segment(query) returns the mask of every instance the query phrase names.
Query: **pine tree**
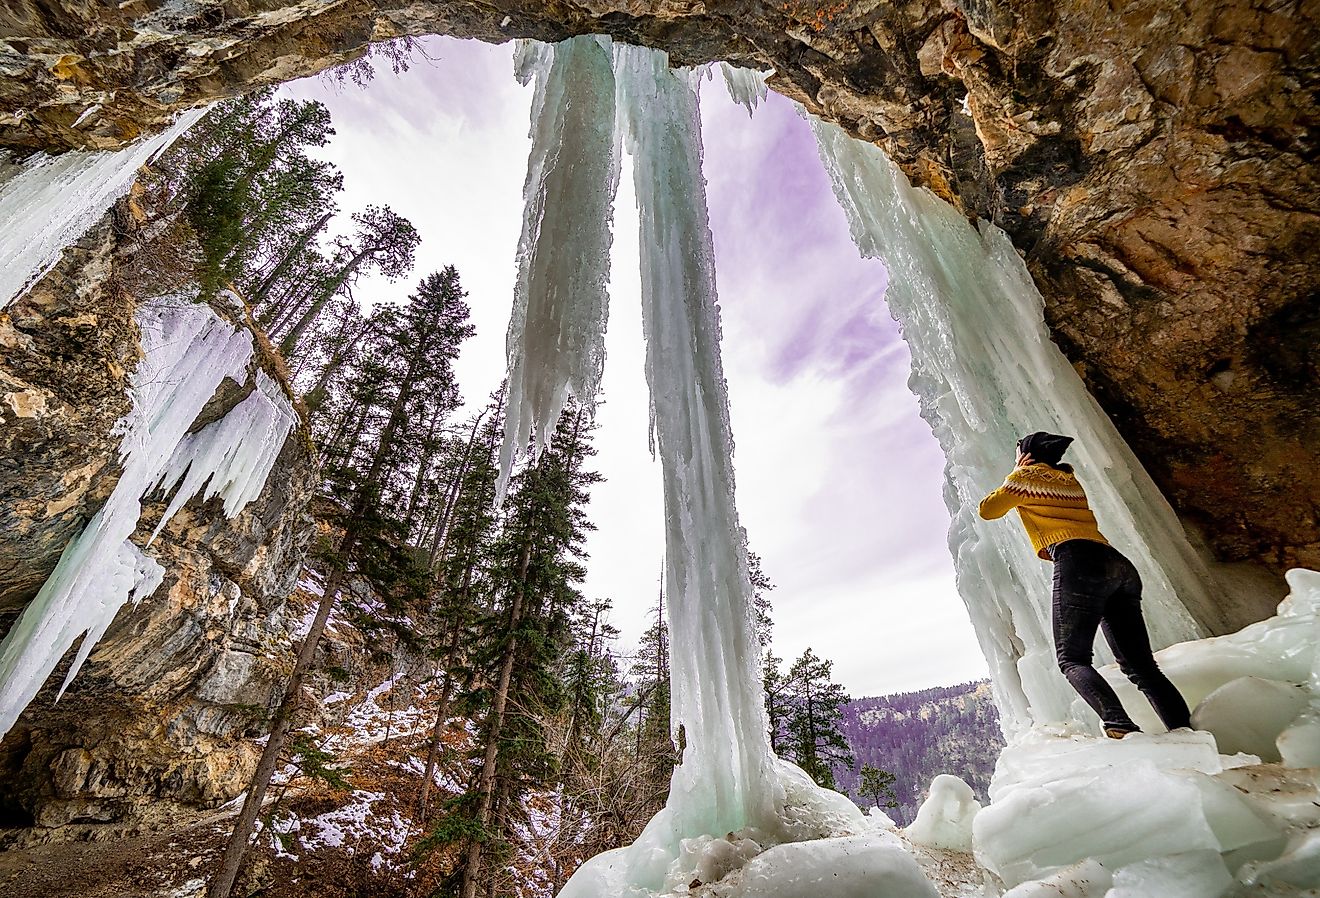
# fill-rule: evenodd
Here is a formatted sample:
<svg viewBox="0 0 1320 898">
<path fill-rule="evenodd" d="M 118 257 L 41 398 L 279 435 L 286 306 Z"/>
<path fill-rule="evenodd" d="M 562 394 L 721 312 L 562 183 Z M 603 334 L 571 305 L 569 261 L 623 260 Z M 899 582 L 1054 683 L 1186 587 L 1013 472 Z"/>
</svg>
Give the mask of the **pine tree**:
<svg viewBox="0 0 1320 898">
<path fill-rule="evenodd" d="M 483 854 L 492 851 L 497 858 L 507 847 L 507 836 L 520 800 L 532 783 L 550 781 L 556 774 L 557 760 L 547 746 L 543 723 L 567 700 L 562 682 L 555 676 L 558 663 L 571 641 L 571 616 L 584 600 L 575 585 L 585 577 L 583 541 L 592 526 L 584 513 L 590 485 L 600 478 L 584 466 L 593 453 L 589 438 L 590 426 L 581 411 L 570 404 L 560 419 L 551 446 L 514 478 L 505 505 L 506 517 L 501 538 L 496 542 L 492 575 L 500 602 L 487 626 L 486 666 L 491 674 L 482 692 L 488 711 L 481 727 L 481 755 L 469 803 L 475 837 L 468 838 L 462 872 L 461 897 L 474 898 L 483 869 Z M 510 695 L 517 695 L 516 707 L 510 708 Z"/>
<path fill-rule="evenodd" d="M 179 215 L 190 224 L 201 252 L 196 275 L 205 298 L 230 281 L 249 289 L 269 280 L 268 290 L 287 273 L 292 260 L 272 279 L 292 247 L 300 245 L 308 221 L 327 222 L 335 210 L 334 197 L 342 187 L 342 177 L 332 165 L 306 156 L 306 149 L 324 145 L 333 133 L 327 108 L 316 101 L 275 100 L 270 88 L 219 104 L 155 166 L 152 181 L 174 198 L 163 210 L 166 220 Z"/>
<path fill-rule="evenodd" d="M 386 207 L 369 206 L 365 211 L 351 216 L 357 227 L 352 238 L 339 240 L 333 266 L 309 295 L 298 297 L 296 304 L 292 302 L 271 320 L 272 330 L 282 334 L 280 349 L 287 356 L 294 353 L 308 328 L 320 315 L 330 299 L 372 267 L 389 280 L 395 280 L 410 271 L 420 238 L 412 224 Z"/>
<path fill-rule="evenodd" d="M 428 561 L 435 573 L 430 617 L 435 635 L 432 652 L 440 668 L 440 681 L 420 800 L 421 814 L 426 818 L 444 731 L 457 689 L 470 687 L 476 674 L 465 646 L 470 645 L 491 591 L 489 575 L 498 526 L 494 503 L 498 471 L 496 453 L 498 436 L 502 433 L 502 393 L 474 420 L 464 452 L 454 460 L 454 480 L 436 525 L 433 546 Z"/>
<path fill-rule="evenodd" d="M 860 773 L 860 792 L 873 799 L 875 807 L 893 809 L 899 806 L 894 787 L 896 778 L 895 774 L 868 764 L 863 764 Z"/>
<path fill-rule="evenodd" d="M 791 758 L 819 784 L 827 788 L 835 788 L 835 782 L 831 766 L 836 763 L 850 766 L 854 763 L 849 745 L 839 727 L 841 717 L 840 708 L 850 700 L 842 687 L 832 681 L 832 662 L 820 658 L 809 648 L 794 663 L 787 674 L 787 685 L 789 706 L 786 747 Z"/>
</svg>

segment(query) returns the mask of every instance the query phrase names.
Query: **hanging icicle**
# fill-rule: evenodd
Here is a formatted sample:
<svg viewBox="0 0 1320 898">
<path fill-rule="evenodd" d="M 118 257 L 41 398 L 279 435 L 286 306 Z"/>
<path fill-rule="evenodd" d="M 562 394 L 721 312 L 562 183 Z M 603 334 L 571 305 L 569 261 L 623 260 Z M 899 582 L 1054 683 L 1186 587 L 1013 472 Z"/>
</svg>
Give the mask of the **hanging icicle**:
<svg viewBox="0 0 1320 898">
<path fill-rule="evenodd" d="M 726 61 L 719 64 L 730 98 L 737 104 L 746 108 L 750 117 L 760 103 L 768 97 L 767 73 L 730 65 Z"/>
<path fill-rule="evenodd" d="M 254 352 L 250 334 L 221 320 L 209 306 L 170 296 L 141 306 L 137 315 L 144 355 L 130 381 L 131 410 L 118 426 L 124 435 L 120 450 L 124 471 L 104 505 L 66 548 L 49 578 L 0 644 L 0 736 L 8 730 L 79 636 L 84 638 L 61 689 L 63 693 L 124 603 L 150 595 L 162 582 L 164 569 L 129 540 L 139 522 L 142 500 L 156 488 L 170 490 L 183 480 L 152 538 L 184 503 L 205 486 L 207 497 L 219 495 L 230 518 L 260 493 L 290 430 L 298 423 L 296 413 L 276 383 L 259 370 L 256 389 L 221 419 L 193 434 L 186 433 L 225 377 L 244 381 Z"/>
<path fill-rule="evenodd" d="M 1077 437 L 1071 449 L 1104 533 L 1143 573 L 1147 622 L 1157 648 L 1203 635 L 1186 608 L 1213 606 L 1209 574 L 1185 537 L 1176 516 L 1048 334 L 1043 317 L 1043 299 L 1006 233 L 984 222 L 978 232 L 956 210 L 927 191 L 915 189 L 877 146 L 848 137 L 839 127 L 812 118 L 821 156 L 863 256 L 882 260 L 889 270 L 887 307 L 900 324 L 912 356 L 911 387 L 947 457 L 945 499 L 953 519 L 949 536 L 961 592 L 988 662 L 1005 730 L 1012 736 L 1035 722 L 1093 719 L 1056 669 L 1051 628 L 1049 571 L 1012 527 L 979 521 L 976 506 L 1012 466 L 1016 439 L 1043 429 Z"/>
<path fill-rule="evenodd" d="M 569 394 L 591 415 L 603 371 L 613 204 L 619 177 L 619 157 L 614 128 L 615 84 L 608 39 L 582 35 L 552 46 L 528 42 L 521 43 L 515 62 L 517 75 L 524 84 L 534 79 L 531 125 L 532 146 L 524 189 L 524 221 L 518 248 L 518 275 L 506 344 L 508 357 L 508 401 L 497 495 L 503 498 L 515 456 L 533 443 L 533 456 L 547 446 Z"/>
</svg>

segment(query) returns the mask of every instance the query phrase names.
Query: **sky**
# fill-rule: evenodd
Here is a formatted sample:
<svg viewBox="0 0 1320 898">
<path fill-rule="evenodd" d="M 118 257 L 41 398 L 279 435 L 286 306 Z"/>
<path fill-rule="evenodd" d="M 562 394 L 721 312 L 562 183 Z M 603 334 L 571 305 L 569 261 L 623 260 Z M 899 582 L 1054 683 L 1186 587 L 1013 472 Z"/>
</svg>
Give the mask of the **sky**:
<svg viewBox="0 0 1320 898">
<path fill-rule="evenodd" d="M 987 670 L 954 583 L 942 494 L 942 454 L 907 387 L 909 353 L 883 303 L 886 273 L 880 262 L 860 259 L 817 155 L 810 129 L 788 101 L 774 94 L 753 114 L 732 103 L 719 77 L 702 85 L 704 163 L 722 314 L 724 368 L 729 387 L 740 519 L 773 584 L 774 652 L 790 661 L 809 647 L 834 663 L 835 678 L 856 698 L 983 678 Z M 459 270 L 478 333 L 463 348 L 456 370 L 466 398 L 478 405 L 497 388 L 505 370 L 504 344 L 516 272 L 514 254 L 521 224 L 531 92 L 513 78 L 512 46 L 434 37 L 409 71 L 396 75 L 384 68 L 364 89 L 310 78 L 284 87 L 284 95 L 320 100 L 329 107 L 337 134 L 320 154 L 344 172 L 343 212 L 386 203 L 413 222 L 422 238 L 413 275 L 392 284 L 378 278 L 361 283 L 354 293 L 365 302 L 404 298 L 421 275 L 452 263 Z M 629 161 L 626 156 L 614 216 L 610 315 L 594 463 L 606 480 L 594 487 L 588 512 L 598 528 L 588 539 L 586 595 L 611 598 L 623 652 L 636 643 L 656 602 L 664 546 L 659 464 L 649 456 L 640 303 L 638 232 Z"/>
</svg>

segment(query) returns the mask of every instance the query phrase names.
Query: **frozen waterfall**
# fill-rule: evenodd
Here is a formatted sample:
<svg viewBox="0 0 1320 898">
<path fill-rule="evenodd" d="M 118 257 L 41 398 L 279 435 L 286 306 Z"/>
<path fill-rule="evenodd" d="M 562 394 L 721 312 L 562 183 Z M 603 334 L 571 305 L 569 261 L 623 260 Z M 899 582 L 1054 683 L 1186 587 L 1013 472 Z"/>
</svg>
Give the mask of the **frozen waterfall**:
<svg viewBox="0 0 1320 898">
<path fill-rule="evenodd" d="M 222 320 L 209 306 L 170 296 L 143 305 L 137 313 L 144 355 L 130 379 L 131 410 L 120 423 L 123 472 L 108 500 L 64 551 L 50 576 L 0 645 L 0 735 L 6 733 L 77 638 L 86 634 L 61 689 L 62 694 L 124 603 L 149 595 L 161 584 L 165 570 L 129 539 L 139 524 L 142 500 L 156 489 L 171 490 L 181 482 L 152 539 L 184 503 L 204 487 L 206 497 L 219 496 L 231 518 L 259 494 L 297 417 L 279 385 L 258 370 L 256 389 L 220 419 L 189 435 L 188 430 L 226 376 L 243 383 L 253 355 L 251 334 Z"/>
<path fill-rule="evenodd" d="M 18 165 L 6 165 L 0 158 L 0 221 L 5 223 L 0 235 L 0 310 L 20 295 L 56 263 L 63 249 L 81 236 L 132 183 L 139 168 L 169 146 L 205 114 L 205 107 L 183 112 L 168 129 L 155 136 L 144 138 L 121 150 L 93 152 L 72 151 L 53 157 L 39 152 Z"/>
<path fill-rule="evenodd" d="M 535 439 L 535 453 L 547 445 L 570 393 L 589 411 L 594 408 L 604 362 L 604 337 L 607 318 L 612 209 L 619 176 L 619 157 L 615 132 L 615 82 L 608 39 L 582 35 L 554 45 L 520 42 L 515 63 L 520 82 L 535 81 L 530 123 L 532 143 L 524 189 L 524 221 L 518 248 L 518 273 L 508 334 L 508 396 L 498 495 L 504 495 L 514 456 Z"/>
<path fill-rule="evenodd" d="M 600 373 L 599 339 L 605 327 L 604 260 L 589 254 L 607 252 L 610 209 L 618 163 L 615 138 L 598 130 L 605 122 L 616 128 L 631 155 L 640 220 L 642 302 L 653 443 L 661 462 L 666 522 L 668 621 L 673 650 L 671 728 L 685 750 L 673 775 L 668 802 L 633 845 L 595 857 L 576 872 L 561 894 L 567 898 L 636 898 L 686 889 L 693 879 L 711 881 L 746 863 L 746 877 L 779 864 L 798 866 L 816 856 L 794 844 L 837 836 L 859 839 L 855 849 L 898 872 L 896 882 L 920 881 L 915 864 L 892 844 L 876 842 L 863 816 L 846 798 L 820 788 L 771 752 L 751 609 L 745 538 L 736 515 L 727 393 L 722 369 L 713 241 L 707 215 L 697 88 L 707 70 L 674 72 L 665 53 L 617 45 L 611 73 L 599 69 L 601 44 L 579 37 L 550 48 L 530 44 L 519 50 L 519 75 L 537 75 L 519 283 L 509 334 L 510 412 L 519 422 L 506 430 L 505 466 L 529 438 L 545 439 L 568 393 L 596 387 Z M 732 96 L 751 107 L 765 92 L 758 73 L 725 73 Z M 562 121 L 584 121 L 573 135 L 556 133 Z M 602 92 L 611 78 L 617 85 L 617 99 Z M 775 874 L 789 889 L 799 879 Z"/>
<path fill-rule="evenodd" d="M 641 272 L 646 361 L 656 443 L 661 462 L 666 522 L 668 620 L 672 645 L 672 727 L 684 726 L 686 747 L 671 787 L 668 822 L 678 834 L 724 833 L 773 819 L 773 763 L 758 664 L 759 647 L 751 628 L 746 551 L 736 512 L 727 392 L 722 369 L 713 240 L 708 223 L 697 95 L 693 88 L 669 69 L 666 54 L 632 47 L 619 48 L 621 123 L 633 167 L 640 223 Z"/>
<path fill-rule="evenodd" d="M 978 519 L 977 504 L 1011 470 L 1016 439 L 1042 429 L 1077 437 L 1071 452 L 1106 537 L 1137 564 L 1144 580 L 1147 623 L 1157 648 L 1204 635 L 1187 609 L 1212 607 L 1214 594 L 1206 568 L 1187 541 L 1177 517 L 1049 335 L 1043 319 L 1043 301 L 1018 253 L 1002 230 L 983 222 L 978 232 L 958 211 L 926 190 L 915 189 L 876 145 L 850 138 L 837 126 L 813 119 L 821 156 L 862 254 L 883 260 L 890 272 L 886 301 L 912 353 L 910 385 L 947 457 L 945 499 L 953 519 L 949 537 L 960 590 L 987 660 L 1006 731 L 1012 736 L 1039 722 L 1094 719 L 1056 669 L 1051 631 L 1049 566 L 1037 559 L 1016 527 Z"/>
</svg>

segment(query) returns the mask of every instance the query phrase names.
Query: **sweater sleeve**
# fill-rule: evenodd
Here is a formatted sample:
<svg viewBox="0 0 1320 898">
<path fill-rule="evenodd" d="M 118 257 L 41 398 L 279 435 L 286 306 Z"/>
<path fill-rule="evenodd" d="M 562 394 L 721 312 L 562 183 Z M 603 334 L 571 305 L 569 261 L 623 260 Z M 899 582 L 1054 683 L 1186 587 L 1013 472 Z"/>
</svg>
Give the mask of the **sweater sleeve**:
<svg viewBox="0 0 1320 898">
<path fill-rule="evenodd" d="M 1001 518 L 1018 505 L 1021 500 L 1021 495 L 1011 488 L 1012 480 L 1012 473 L 1003 484 L 984 498 L 979 505 L 979 514 L 982 519 L 989 520 Z"/>
</svg>

